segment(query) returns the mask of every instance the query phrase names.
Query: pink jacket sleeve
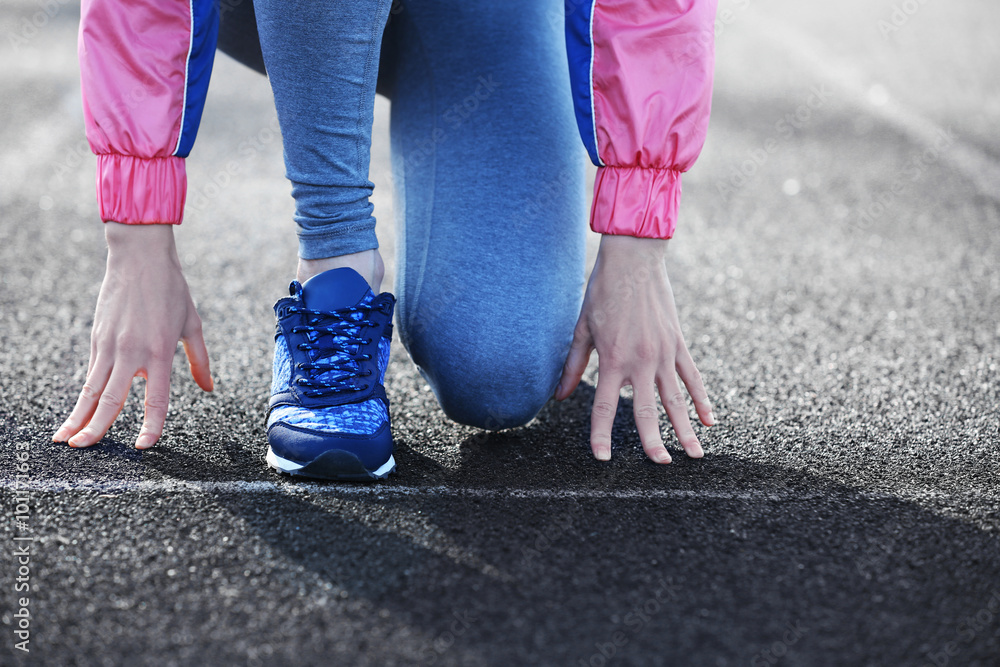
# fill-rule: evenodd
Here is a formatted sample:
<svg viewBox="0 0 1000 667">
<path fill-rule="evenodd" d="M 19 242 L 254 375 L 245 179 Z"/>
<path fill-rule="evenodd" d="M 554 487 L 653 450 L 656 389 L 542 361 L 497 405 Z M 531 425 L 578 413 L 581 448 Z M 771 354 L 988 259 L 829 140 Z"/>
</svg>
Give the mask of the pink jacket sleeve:
<svg viewBox="0 0 1000 667">
<path fill-rule="evenodd" d="M 704 144 L 710 113 L 714 63 L 714 25 L 717 0 L 588 0 L 567 9 L 567 46 L 576 115 L 583 142 L 598 170 L 591 214 L 591 228 L 597 233 L 656 238 L 672 238 L 676 223 L 681 191 L 681 173 L 692 167 Z"/>
<path fill-rule="evenodd" d="M 132 224 L 181 222 L 186 191 L 184 160 L 193 145 L 201 115 L 213 63 L 218 27 L 218 11 L 214 0 L 82 0 L 78 46 L 86 132 L 91 149 L 97 156 L 97 199 L 102 220 Z"/>
</svg>

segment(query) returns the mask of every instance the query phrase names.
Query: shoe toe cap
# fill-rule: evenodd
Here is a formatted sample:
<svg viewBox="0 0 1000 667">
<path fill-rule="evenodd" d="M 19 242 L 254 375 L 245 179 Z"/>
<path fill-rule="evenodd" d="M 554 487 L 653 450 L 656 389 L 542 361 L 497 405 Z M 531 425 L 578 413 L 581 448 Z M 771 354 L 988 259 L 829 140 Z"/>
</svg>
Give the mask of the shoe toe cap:
<svg viewBox="0 0 1000 667">
<path fill-rule="evenodd" d="M 375 470 L 387 462 L 392 455 L 393 447 L 390 426 L 387 421 L 375 434 L 359 435 L 339 433 L 326 433 L 301 428 L 280 422 L 271 425 L 268 431 L 268 441 L 274 453 L 284 459 L 306 465 L 328 452 L 340 451 L 352 454 L 369 470 Z"/>
</svg>

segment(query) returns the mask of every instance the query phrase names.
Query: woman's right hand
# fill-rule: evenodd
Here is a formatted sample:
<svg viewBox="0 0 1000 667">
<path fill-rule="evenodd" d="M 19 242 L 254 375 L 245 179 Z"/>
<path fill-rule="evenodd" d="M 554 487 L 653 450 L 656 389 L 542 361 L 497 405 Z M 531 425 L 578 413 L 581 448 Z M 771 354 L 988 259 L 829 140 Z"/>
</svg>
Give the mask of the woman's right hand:
<svg viewBox="0 0 1000 667">
<path fill-rule="evenodd" d="M 86 447 L 100 441 L 123 408 L 134 376 L 146 378 L 144 418 L 135 446 L 140 450 L 151 446 L 161 437 L 167 413 L 172 362 L 178 340 L 183 343 L 195 382 L 206 391 L 212 391 L 213 383 L 200 320 L 181 269 L 174 241 L 172 224 L 129 225 L 107 222 L 105 231 L 109 249 L 106 272 L 99 295 L 91 338 L 91 351 L 87 378 L 73 411 L 52 438 L 57 442 L 67 442 L 74 447 Z"/>
</svg>

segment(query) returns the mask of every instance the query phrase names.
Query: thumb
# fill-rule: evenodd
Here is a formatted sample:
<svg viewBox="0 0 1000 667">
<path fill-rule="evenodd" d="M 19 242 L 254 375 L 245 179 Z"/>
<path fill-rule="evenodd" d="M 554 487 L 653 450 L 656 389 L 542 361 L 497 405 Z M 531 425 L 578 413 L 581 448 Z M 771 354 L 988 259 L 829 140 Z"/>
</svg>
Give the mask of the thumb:
<svg viewBox="0 0 1000 667">
<path fill-rule="evenodd" d="M 569 353 L 563 369 L 562 375 L 556 389 L 555 398 L 560 401 L 568 397 L 578 385 L 587 366 L 593 350 L 593 338 L 585 321 L 582 316 L 575 330 Z"/>
<path fill-rule="evenodd" d="M 193 317 L 189 317 L 188 321 L 182 334 L 182 341 L 186 355 L 188 359 L 192 375 L 197 384 L 205 391 L 212 391 L 214 387 L 214 382 L 211 375 L 209 357 L 203 335 L 201 321 L 197 313 L 193 313 Z"/>
</svg>

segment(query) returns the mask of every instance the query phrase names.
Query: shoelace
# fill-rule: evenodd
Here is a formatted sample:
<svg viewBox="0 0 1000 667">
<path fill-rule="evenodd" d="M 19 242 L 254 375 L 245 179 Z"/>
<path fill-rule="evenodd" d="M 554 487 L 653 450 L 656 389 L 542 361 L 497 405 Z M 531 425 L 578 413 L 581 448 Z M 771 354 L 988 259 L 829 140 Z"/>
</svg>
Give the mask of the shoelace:
<svg viewBox="0 0 1000 667">
<path fill-rule="evenodd" d="M 296 345 L 298 349 L 309 352 L 310 361 L 295 363 L 296 368 L 305 372 L 306 377 L 297 378 L 296 383 L 307 388 L 303 393 L 311 398 L 347 392 L 365 391 L 369 386 L 366 382 L 359 387 L 354 381 L 360 377 L 367 377 L 373 374 L 371 370 L 361 371 L 360 362 L 373 359 L 370 354 L 350 354 L 349 347 L 353 345 L 361 346 L 372 344 L 373 338 L 362 338 L 360 332 L 364 327 L 376 327 L 377 323 L 366 318 L 376 308 L 369 306 L 351 306 L 331 312 L 316 311 L 294 305 L 287 312 L 299 314 L 309 323 L 295 326 L 290 331 L 295 334 L 306 333 L 312 341 Z M 334 339 L 324 346 L 320 344 L 321 336 L 329 336 Z M 320 380 L 321 376 L 332 371 L 338 372 L 333 377 Z M 351 317 L 359 313 L 363 316 L 358 319 Z"/>
</svg>

